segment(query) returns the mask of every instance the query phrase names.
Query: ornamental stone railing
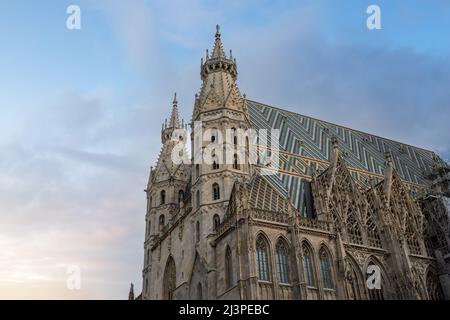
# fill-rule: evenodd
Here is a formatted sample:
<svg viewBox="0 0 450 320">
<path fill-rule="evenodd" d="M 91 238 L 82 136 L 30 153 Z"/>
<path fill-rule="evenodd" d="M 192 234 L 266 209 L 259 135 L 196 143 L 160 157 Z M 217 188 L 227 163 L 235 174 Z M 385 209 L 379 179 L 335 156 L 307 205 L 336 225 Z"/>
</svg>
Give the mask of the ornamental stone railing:
<svg viewBox="0 0 450 320">
<path fill-rule="evenodd" d="M 235 226 L 236 224 L 236 216 L 234 215 L 225 220 L 219 225 L 215 231 L 217 237 L 222 235 L 224 233 L 231 227 Z"/>
<path fill-rule="evenodd" d="M 254 209 L 252 212 L 252 217 L 256 219 L 263 220 L 280 223 L 287 224 L 289 223 L 289 215 L 285 213 L 258 209 Z"/>
<path fill-rule="evenodd" d="M 298 222 L 300 226 L 305 228 L 319 230 L 329 232 L 331 231 L 330 223 L 327 221 L 318 220 L 313 218 L 303 217 L 299 216 L 298 218 Z"/>
</svg>

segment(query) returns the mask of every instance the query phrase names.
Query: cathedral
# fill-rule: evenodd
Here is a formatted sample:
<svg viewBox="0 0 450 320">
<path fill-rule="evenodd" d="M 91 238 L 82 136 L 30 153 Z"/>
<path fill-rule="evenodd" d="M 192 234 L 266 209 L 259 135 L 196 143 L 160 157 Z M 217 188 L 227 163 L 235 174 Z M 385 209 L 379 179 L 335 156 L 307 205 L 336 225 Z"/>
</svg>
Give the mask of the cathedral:
<svg viewBox="0 0 450 320">
<path fill-rule="evenodd" d="M 161 133 L 162 146 L 156 165 L 151 168 L 145 192 L 147 199 L 142 292 L 136 299 L 191 299 L 195 300 L 218 299 L 302 299 L 315 300 L 450 299 L 450 166 L 431 151 L 398 142 L 316 119 L 251 100 L 240 92 L 236 82 L 238 74 L 236 59 L 223 48 L 220 30 L 217 25 L 213 50 L 202 59 L 200 68 L 201 88 L 195 96 L 191 122 L 186 124 L 179 118 L 177 97 L 174 97 L 170 118 L 163 123 Z M 219 139 L 227 132 L 279 129 L 277 168 L 270 167 L 258 157 L 254 163 L 248 161 L 252 149 L 270 159 L 273 145 L 260 147 L 259 140 L 235 135 L 230 139 Z M 228 161 L 212 152 L 212 163 L 194 161 L 196 154 L 204 152 L 209 144 L 232 153 Z M 187 148 L 178 148 L 182 141 L 191 144 L 190 159 L 180 162 L 173 161 L 174 152 L 188 157 Z M 203 132 L 208 132 L 199 143 L 192 132 L 195 123 L 201 123 Z M 189 124 L 192 131 L 184 137 L 176 132 L 187 131 Z M 237 154 L 248 160 L 237 161 Z"/>
</svg>

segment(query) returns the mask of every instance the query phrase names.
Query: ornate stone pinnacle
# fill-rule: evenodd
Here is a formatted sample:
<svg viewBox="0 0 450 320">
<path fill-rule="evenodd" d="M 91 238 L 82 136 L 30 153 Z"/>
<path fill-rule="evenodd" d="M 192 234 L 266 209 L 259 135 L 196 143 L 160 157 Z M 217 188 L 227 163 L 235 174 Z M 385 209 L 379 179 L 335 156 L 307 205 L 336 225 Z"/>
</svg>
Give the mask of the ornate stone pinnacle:
<svg viewBox="0 0 450 320">
<path fill-rule="evenodd" d="M 220 33 L 220 26 L 218 23 L 216 26 L 216 35 L 215 36 L 220 38 L 221 34 Z"/>
</svg>

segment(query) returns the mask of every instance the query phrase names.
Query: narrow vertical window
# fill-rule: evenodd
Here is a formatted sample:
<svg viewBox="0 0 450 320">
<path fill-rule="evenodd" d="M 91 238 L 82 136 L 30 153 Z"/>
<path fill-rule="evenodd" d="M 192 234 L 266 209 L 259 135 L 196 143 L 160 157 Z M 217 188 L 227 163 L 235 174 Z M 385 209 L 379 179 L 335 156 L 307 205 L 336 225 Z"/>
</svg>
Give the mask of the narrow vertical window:
<svg viewBox="0 0 450 320">
<path fill-rule="evenodd" d="M 327 252 L 324 248 L 322 248 L 319 253 L 320 264 L 321 274 L 323 280 L 324 288 L 330 289 L 334 288 L 332 280 L 332 275 L 331 264 L 329 256 Z"/>
<path fill-rule="evenodd" d="M 313 268 L 312 252 L 308 245 L 305 242 L 302 247 L 303 255 L 303 266 L 306 285 L 312 287 L 315 285 L 315 280 Z"/>
<path fill-rule="evenodd" d="M 199 208 L 200 208 L 200 192 L 201 191 L 197 190 L 196 195 L 196 207 Z"/>
<path fill-rule="evenodd" d="M 268 247 L 267 243 L 263 237 L 259 236 L 256 243 L 256 255 L 258 272 L 258 276 L 259 280 L 266 281 L 270 281 L 269 268 L 269 264 Z"/>
<path fill-rule="evenodd" d="M 277 271 L 278 279 L 280 283 L 288 284 L 289 282 L 289 264 L 288 247 L 284 240 L 280 239 L 277 244 L 276 247 L 276 259 Z"/>
<path fill-rule="evenodd" d="M 183 203 L 184 199 L 184 192 L 183 190 L 179 190 L 178 197 L 178 204 L 181 205 Z"/>
<path fill-rule="evenodd" d="M 216 183 L 214 183 L 212 189 L 213 187 L 213 200 L 219 200 L 220 198 L 220 188 L 218 184 Z"/>
<path fill-rule="evenodd" d="M 165 217 L 162 213 L 162 215 L 160 215 L 159 220 L 159 230 L 161 231 L 163 228 L 165 224 Z"/>
<path fill-rule="evenodd" d="M 198 220 L 196 223 L 196 242 L 198 243 L 200 240 L 200 224 Z"/>
<path fill-rule="evenodd" d="M 217 230 L 220 224 L 220 216 L 216 214 L 217 215 L 214 215 L 213 219 L 213 223 L 214 231 L 218 231 Z"/>
<path fill-rule="evenodd" d="M 160 204 L 163 205 L 165 204 L 166 200 L 166 194 L 165 190 L 162 190 L 160 194 Z"/>
</svg>

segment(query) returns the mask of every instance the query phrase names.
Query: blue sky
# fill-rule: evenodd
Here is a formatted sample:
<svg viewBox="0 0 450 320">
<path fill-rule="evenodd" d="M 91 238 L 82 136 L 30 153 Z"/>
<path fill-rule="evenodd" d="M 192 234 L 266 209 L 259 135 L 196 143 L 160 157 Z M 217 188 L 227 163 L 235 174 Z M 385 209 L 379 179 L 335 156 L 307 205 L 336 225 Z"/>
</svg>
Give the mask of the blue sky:
<svg viewBox="0 0 450 320">
<path fill-rule="evenodd" d="M 154 164 L 160 147 L 160 125 L 169 114 L 173 92 L 177 91 L 183 118 L 190 119 L 194 95 L 200 88 L 199 65 L 207 47 L 211 50 L 216 23 L 221 24 L 225 50 L 231 49 L 238 62 L 239 88 L 251 99 L 436 151 L 444 158 L 450 158 L 450 42 L 447 37 L 450 26 L 450 1 L 419 1 L 312 0 L 308 1 L 175 1 L 113 0 L 45 1 L 5 0 L 0 2 L 0 113 L 0 298 L 126 298 L 130 280 L 134 282 L 139 291 L 142 265 L 145 204 L 144 189 L 150 165 Z M 66 289 L 66 265 L 80 265 L 82 272 L 82 289 L 74 292 Z M 366 27 L 366 8 L 371 4 L 379 4 L 382 15 L 382 30 L 369 31 Z M 82 13 L 82 30 L 66 30 L 66 8 L 71 4 L 80 5 Z"/>
</svg>

